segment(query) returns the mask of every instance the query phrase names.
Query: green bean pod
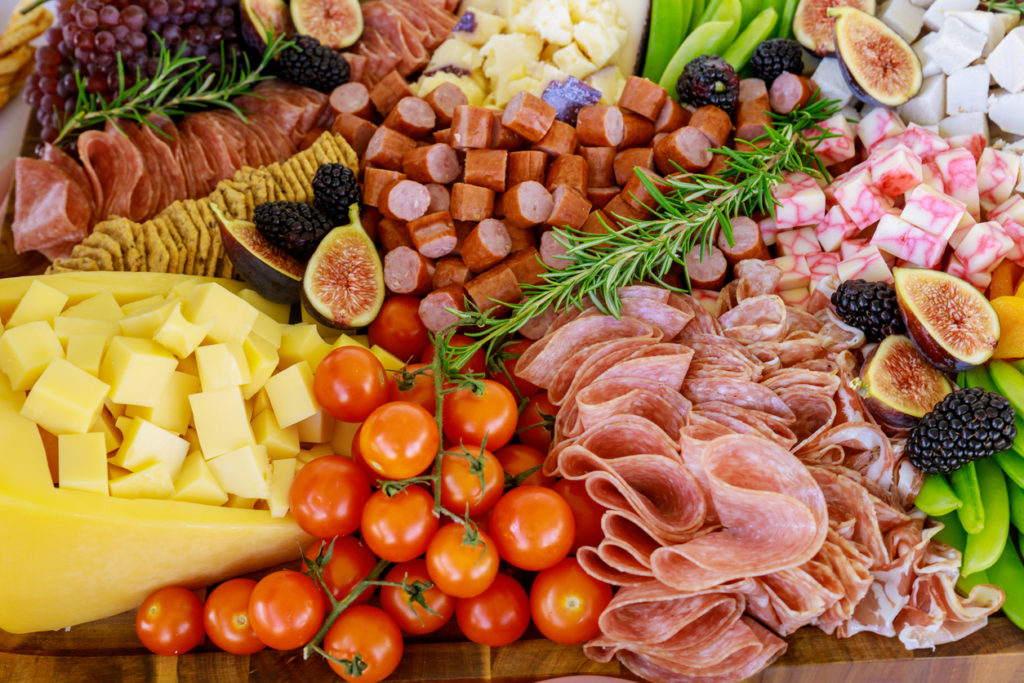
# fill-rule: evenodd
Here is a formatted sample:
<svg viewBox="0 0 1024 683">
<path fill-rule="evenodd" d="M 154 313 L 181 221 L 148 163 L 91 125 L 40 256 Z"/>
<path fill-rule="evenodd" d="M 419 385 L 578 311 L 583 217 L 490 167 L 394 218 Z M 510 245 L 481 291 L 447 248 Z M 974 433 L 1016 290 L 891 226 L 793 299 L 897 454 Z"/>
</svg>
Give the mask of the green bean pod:
<svg viewBox="0 0 1024 683">
<path fill-rule="evenodd" d="M 1010 518 L 1011 522 L 1019 531 L 1024 529 L 1024 489 L 1012 481 L 1008 481 L 1008 495 L 1010 510 Z"/>
<path fill-rule="evenodd" d="M 720 54 L 722 47 L 732 41 L 734 22 L 728 21 L 715 21 L 701 25 L 685 39 L 666 67 L 659 84 L 666 89 L 673 98 L 677 100 L 676 84 L 687 63 L 699 56 L 706 54 Z"/>
<path fill-rule="evenodd" d="M 655 0 L 651 13 L 651 21 L 646 54 L 642 75 L 647 79 L 657 81 L 663 72 L 665 67 L 683 40 L 683 6 L 691 7 L 689 0 Z"/>
<path fill-rule="evenodd" d="M 798 0 L 785 0 L 784 8 L 781 17 L 780 27 L 776 37 L 785 38 L 792 38 L 793 34 L 793 22 L 796 10 L 798 4 Z"/>
<path fill-rule="evenodd" d="M 742 8 L 741 21 L 741 26 L 744 30 L 750 23 L 762 10 L 762 0 L 740 0 Z"/>
<path fill-rule="evenodd" d="M 955 511 L 964 529 L 969 533 L 979 533 L 985 525 L 985 512 L 981 500 L 981 493 L 976 468 L 976 462 L 970 462 L 952 473 L 950 479 L 954 490 L 957 496 L 962 502 L 962 506 Z"/>
<path fill-rule="evenodd" d="M 1002 609 L 1004 614 L 1017 626 L 1024 629 L 1024 568 L 1017 550 L 1012 542 L 1007 542 L 1000 557 L 986 572 L 992 583 L 1000 587 L 1004 592 L 1006 597 Z"/>
<path fill-rule="evenodd" d="M 927 474 L 921 488 L 914 502 L 917 507 L 931 517 L 937 517 L 951 513 L 962 507 L 963 503 L 956 495 L 954 491 L 944 476 L 940 474 Z"/>
<path fill-rule="evenodd" d="M 692 7 L 690 15 L 690 20 L 685 34 L 688 34 L 695 30 L 700 24 L 706 6 L 705 4 L 705 0 L 692 0 L 691 5 Z"/>
<path fill-rule="evenodd" d="M 751 57 L 757 45 L 771 36 L 778 18 L 774 8 L 769 7 L 758 14 L 754 19 L 739 35 L 722 56 L 731 65 L 738 71 L 745 66 Z"/>
<path fill-rule="evenodd" d="M 975 462 L 984 511 L 984 527 L 976 533 L 969 533 L 963 557 L 962 574 L 967 576 L 989 568 L 998 560 L 1006 544 L 1009 531 L 1009 505 L 1006 479 L 997 463 L 987 457 Z"/>
<path fill-rule="evenodd" d="M 703 10 L 696 20 L 696 25 L 692 28 L 696 28 L 713 20 L 712 17 L 724 0 L 711 0 L 706 2 L 705 2 Z"/>
</svg>

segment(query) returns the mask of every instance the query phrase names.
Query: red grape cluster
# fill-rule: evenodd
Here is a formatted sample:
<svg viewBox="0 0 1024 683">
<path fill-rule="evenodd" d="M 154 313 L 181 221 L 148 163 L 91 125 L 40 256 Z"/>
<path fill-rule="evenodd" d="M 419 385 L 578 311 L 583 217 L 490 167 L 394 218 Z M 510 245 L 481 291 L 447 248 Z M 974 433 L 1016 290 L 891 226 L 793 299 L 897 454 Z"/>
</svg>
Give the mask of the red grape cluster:
<svg viewBox="0 0 1024 683">
<path fill-rule="evenodd" d="M 74 110 L 79 89 L 76 73 L 80 77 L 86 91 L 109 101 L 121 93 L 117 66 L 118 56 L 124 65 L 125 87 L 132 87 L 138 79 L 151 77 L 157 69 L 162 40 L 164 48 L 176 55 L 180 49 L 187 56 L 204 57 L 214 68 L 220 65 L 222 54 L 232 58 L 241 50 L 238 41 L 238 0 L 59 0 L 56 23 L 45 34 L 45 43 L 36 50 L 36 69 L 26 82 L 25 99 L 36 111 L 45 142 L 56 139 L 64 118 Z"/>
</svg>

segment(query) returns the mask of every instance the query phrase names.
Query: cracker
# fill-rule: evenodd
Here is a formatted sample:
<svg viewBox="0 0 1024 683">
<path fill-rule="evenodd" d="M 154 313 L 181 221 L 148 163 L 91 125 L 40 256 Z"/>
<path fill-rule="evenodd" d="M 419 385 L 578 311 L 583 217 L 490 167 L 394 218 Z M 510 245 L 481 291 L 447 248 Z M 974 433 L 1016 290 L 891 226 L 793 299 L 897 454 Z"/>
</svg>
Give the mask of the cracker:
<svg viewBox="0 0 1024 683">
<path fill-rule="evenodd" d="M 292 165 L 300 179 L 304 182 L 304 186 L 309 186 L 309 193 L 312 198 L 312 181 L 318 168 L 314 158 L 305 151 L 292 156 L 286 163 Z"/>
<path fill-rule="evenodd" d="M 83 242 L 75 246 L 72 251 L 71 258 L 82 257 L 86 257 L 92 259 L 102 271 L 110 271 L 114 270 L 112 255 L 107 251 L 99 247 L 88 245 Z"/>
<path fill-rule="evenodd" d="M 229 258 L 225 256 L 220 260 L 215 276 L 229 279 L 233 277 L 234 273 L 233 265 Z"/>
<path fill-rule="evenodd" d="M 247 220 L 251 217 L 252 213 L 250 204 L 251 200 L 246 192 L 238 189 L 228 182 L 225 182 L 220 185 L 220 191 L 227 208 L 226 214 L 232 218 Z"/>
<path fill-rule="evenodd" d="M 125 271 L 125 261 L 120 243 L 108 234 L 95 230 L 83 240 L 82 244 L 93 246 L 107 251 L 111 256 L 113 264 L 113 270 L 120 271 Z"/>
<path fill-rule="evenodd" d="M 11 81 L 32 59 L 34 55 L 34 49 L 30 46 L 26 44 L 18 47 L 8 54 L 0 54 L 0 80 L 7 82 Z"/>
<path fill-rule="evenodd" d="M 280 163 L 272 163 L 264 168 L 270 180 L 276 187 L 276 193 L 283 199 L 287 199 L 290 191 L 282 169 Z"/>
<path fill-rule="evenodd" d="M 100 270 L 99 265 L 94 259 L 88 256 L 74 256 L 58 260 L 60 261 L 59 267 L 56 261 L 53 265 L 67 270 L 63 270 L 59 271 L 55 269 L 55 272 L 80 271 L 95 272 Z"/>
<path fill-rule="evenodd" d="M 292 166 L 286 163 L 280 165 L 281 171 L 286 183 L 290 200 L 300 202 L 308 202 L 311 198 L 311 193 L 307 192 L 298 178 Z"/>
<path fill-rule="evenodd" d="M 172 228 L 172 232 L 176 233 L 184 251 L 185 259 L 182 272 L 186 274 L 195 274 L 195 266 L 199 242 L 199 235 L 200 227 L 196 225 L 184 207 L 182 201 L 176 201 L 170 205 L 161 213 L 169 219 Z"/>
<path fill-rule="evenodd" d="M 213 241 L 212 230 L 220 231 L 218 226 L 208 224 L 200 210 L 206 203 L 201 200 L 183 200 L 182 205 L 188 215 L 190 221 L 197 227 L 198 243 L 192 273 L 198 275 L 205 275 L 209 261 L 216 256 L 210 253 Z"/>
<path fill-rule="evenodd" d="M 156 223 L 160 230 L 162 239 L 165 241 L 170 255 L 169 272 L 177 274 L 183 273 L 185 264 L 187 259 L 184 248 L 184 244 L 169 217 L 162 213 L 153 218 L 154 223 Z"/>
<path fill-rule="evenodd" d="M 147 270 L 150 272 L 159 272 L 164 273 L 168 272 L 168 265 L 170 260 L 170 256 L 167 247 L 160 236 L 158 227 L 151 221 L 147 221 L 140 226 L 144 236 L 144 241 L 146 248 L 147 262 Z"/>
<path fill-rule="evenodd" d="M 218 222 L 209 206 L 201 202 L 196 202 L 195 209 L 200 221 L 207 226 L 210 242 L 203 272 L 198 274 L 214 276 L 220 259 L 226 258 Z"/>
</svg>

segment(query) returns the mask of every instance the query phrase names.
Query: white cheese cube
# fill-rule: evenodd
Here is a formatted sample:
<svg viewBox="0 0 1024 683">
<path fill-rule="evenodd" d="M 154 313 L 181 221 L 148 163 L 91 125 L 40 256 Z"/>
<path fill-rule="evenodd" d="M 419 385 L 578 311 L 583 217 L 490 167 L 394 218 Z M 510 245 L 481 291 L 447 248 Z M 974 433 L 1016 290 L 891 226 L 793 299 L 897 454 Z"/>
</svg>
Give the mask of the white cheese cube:
<svg viewBox="0 0 1024 683">
<path fill-rule="evenodd" d="M 898 113 L 904 121 L 924 125 L 937 124 L 943 117 L 945 110 L 945 102 L 946 90 L 945 86 L 946 76 L 940 73 L 923 80 L 921 89 L 916 96 L 898 108 Z"/>
<path fill-rule="evenodd" d="M 942 136 L 947 138 L 955 136 L 979 134 L 985 137 L 986 141 L 989 139 L 988 118 L 984 112 L 971 112 L 950 116 L 939 122 L 939 132 Z"/>
<path fill-rule="evenodd" d="M 946 81 L 946 114 L 952 116 L 958 114 L 972 112 L 985 112 L 987 108 L 987 100 L 989 85 L 989 69 L 984 64 L 963 69 L 949 76 Z"/>
<path fill-rule="evenodd" d="M 1005 131 L 1019 135 L 1024 135 L 1024 92 L 1016 93 L 998 91 L 989 96 L 989 119 Z"/>
<path fill-rule="evenodd" d="M 471 45 L 479 47 L 486 43 L 492 36 L 501 33 L 505 28 L 507 23 L 505 19 L 497 15 L 482 11 L 470 11 L 463 15 L 472 15 L 472 22 L 473 30 L 454 30 L 453 35 Z M 457 28 L 463 23 L 461 19 Z"/>
<path fill-rule="evenodd" d="M 1003 88 L 1014 93 L 1024 90 L 1024 26 L 1011 31 L 988 56 L 986 63 L 996 83 Z"/>
<path fill-rule="evenodd" d="M 543 47 L 543 41 L 539 36 L 518 33 L 494 35 L 481 49 L 480 53 L 483 59 L 483 69 L 486 76 L 493 80 L 508 81 L 521 76 L 525 74 L 529 66 L 536 62 Z"/>
<path fill-rule="evenodd" d="M 910 0 L 911 4 L 924 9 L 928 9 L 936 0 Z"/>
<path fill-rule="evenodd" d="M 1001 22 L 1003 24 L 1004 34 L 1007 34 L 1020 24 L 1021 19 L 1021 15 L 1017 13 L 1006 13 L 1000 12 L 995 15 Z"/>
<path fill-rule="evenodd" d="M 914 41 L 920 33 L 925 13 L 925 9 L 915 6 L 908 0 L 891 0 L 884 9 L 879 12 L 877 16 L 887 25 L 908 42 Z"/>
<path fill-rule="evenodd" d="M 938 32 L 928 32 L 911 46 L 920 61 L 922 68 L 922 75 L 926 78 L 943 72 L 938 64 L 926 51 L 927 46 L 935 42 L 938 38 Z"/>
<path fill-rule="evenodd" d="M 579 48 L 579 46 L 574 42 L 553 53 L 551 60 L 557 68 L 567 74 L 582 80 L 588 75 L 596 70 L 594 64 L 588 60 Z"/>
<path fill-rule="evenodd" d="M 566 45 L 573 40 L 573 24 L 569 11 L 567 0 L 533 0 L 516 14 L 511 23 L 511 28 L 515 31 L 537 34 L 548 42 L 558 45 Z"/>
<path fill-rule="evenodd" d="M 987 39 L 985 35 L 973 29 L 960 19 L 956 18 L 949 18 L 944 22 L 936 40 L 925 48 L 926 53 L 938 64 L 944 73 L 948 75 L 966 67 L 981 56 Z"/>
<path fill-rule="evenodd" d="M 483 61 L 480 51 L 460 38 L 453 37 L 446 40 L 435 50 L 425 71 L 429 72 L 445 68 L 453 68 L 465 71 L 467 76 L 472 70 L 480 67 Z"/>
<path fill-rule="evenodd" d="M 471 10 L 475 10 L 484 12 L 493 13 L 497 11 L 498 4 L 498 0 L 462 0 L 461 7 L 461 12 L 465 12 Z"/>
<path fill-rule="evenodd" d="M 926 27 L 934 31 L 939 30 L 945 21 L 947 12 L 960 10 L 963 11 L 977 9 L 979 2 L 978 0 L 935 0 L 928 8 L 924 16 L 924 23 Z"/>
<path fill-rule="evenodd" d="M 502 17 L 507 21 L 511 22 L 512 20 L 522 7 L 526 5 L 529 0 L 496 0 L 494 9 L 488 10 Z"/>
<path fill-rule="evenodd" d="M 986 42 L 982 52 L 982 56 L 987 56 L 1005 36 L 1005 26 L 996 13 L 983 11 L 952 11 L 947 13 L 946 18 L 955 17 L 963 21 L 970 27 L 986 36 Z"/>
<path fill-rule="evenodd" d="M 841 72 L 837 58 L 824 58 L 813 73 L 812 80 L 819 86 L 823 99 L 831 99 L 838 100 L 841 107 L 851 102 L 853 96 Z"/>
<path fill-rule="evenodd" d="M 573 29 L 573 37 L 597 69 L 605 66 L 619 49 L 625 38 L 624 32 L 614 25 L 610 26 L 591 21 L 585 21 L 576 23 Z M 620 39 L 615 33 L 622 34 Z"/>
</svg>

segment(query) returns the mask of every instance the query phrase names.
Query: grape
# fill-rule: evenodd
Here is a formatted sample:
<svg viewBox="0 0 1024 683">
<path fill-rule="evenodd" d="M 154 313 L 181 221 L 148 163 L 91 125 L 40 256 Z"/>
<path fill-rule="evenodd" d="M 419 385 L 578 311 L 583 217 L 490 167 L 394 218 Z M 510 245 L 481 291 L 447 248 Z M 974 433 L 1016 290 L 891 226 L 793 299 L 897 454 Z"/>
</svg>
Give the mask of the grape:
<svg viewBox="0 0 1024 683">
<path fill-rule="evenodd" d="M 118 47 L 117 53 L 120 54 L 122 61 L 126 62 L 135 52 L 129 44 L 123 44 Z"/>
<path fill-rule="evenodd" d="M 95 34 L 91 31 L 82 30 L 76 35 L 73 42 L 76 49 L 79 49 L 87 51 L 91 51 L 95 45 Z"/>
<path fill-rule="evenodd" d="M 185 31 L 185 40 L 192 46 L 197 46 L 201 44 L 205 41 L 205 33 L 203 29 L 198 26 L 193 25 L 188 27 Z"/>
<path fill-rule="evenodd" d="M 99 18 L 96 11 L 87 7 L 84 7 L 79 10 L 77 18 L 77 25 L 83 29 L 90 30 L 95 29 L 99 24 Z"/>
<path fill-rule="evenodd" d="M 62 11 L 58 13 L 58 18 L 57 22 L 59 26 L 63 27 L 68 26 L 74 23 L 76 19 L 75 14 L 70 11 Z"/>
<path fill-rule="evenodd" d="M 75 60 L 82 64 L 87 64 L 91 63 L 93 54 L 92 50 L 88 50 L 77 48 L 73 52 Z"/>
<path fill-rule="evenodd" d="M 182 23 L 188 25 L 194 23 L 195 21 L 196 14 L 192 12 L 184 12 L 181 16 Z"/>
<path fill-rule="evenodd" d="M 66 12 L 71 10 L 75 3 L 75 0 L 58 0 L 57 7 L 59 12 Z"/>
<path fill-rule="evenodd" d="M 149 17 L 145 11 L 140 7 L 136 5 L 130 5 L 121 12 L 121 20 L 131 31 L 140 31 L 146 24 Z"/>
<path fill-rule="evenodd" d="M 120 12 L 114 5 L 103 5 L 98 14 L 100 23 L 105 26 L 111 27 L 119 23 L 120 19 Z"/>
<path fill-rule="evenodd" d="M 43 94 L 56 94 L 57 82 L 56 78 L 51 78 L 40 76 L 39 81 L 39 88 Z"/>
<path fill-rule="evenodd" d="M 85 82 L 86 90 L 91 93 L 99 93 L 105 90 L 107 85 L 106 78 L 100 74 L 94 74 L 87 77 Z"/>
<path fill-rule="evenodd" d="M 234 41 L 238 37 L 237 30 L 232 26 L 230 27 L 224 27 L 223 38 L 226 41 Z"/>
<path fill-rule="evenodd" d="M 115 63 L 116 59 L 113 53 L 99 53 L 94 56 L 93 60 L 93 64 L 103 70 L 110 69 Z"/>
<path fill-rule="evenodd" d="M 96 50 L 102 53 L 112 53 L 116 48 L 116 39 L 110 31 L 100 31 L 95 34 L 95 46 Z"/>
<path fill-rule="evenodd" d="M 149 0 L 148 5 L 147 5 L 150 16 L 162 18 L 166 16 L 169 12 L 169 4 L 167 0 Z"/>
<path fill-rule="evenodd" d="M 182 15 L 185 11 L 185 4 L 184 0 L 168 0 L 167 4 L 169 9 L 169 14 L 174 15 Z"/>
<path fill-rule="evenodd" d="M 212 18 L 210 14 L 206 12 L 201 12 L 196 15 L 195 22 L 197 24 L 200 26 L 206 26 L 212 22 Z"/>
<path fill-rule="evenodd" d="M 164 27 L 161 33 L 161 35 L 165 43 L 169 46 L 173 46 L 179 44 L 183 38 L 183 34 L 181 28 L 174 24 L 169 24 Z"/>
<path fill-rule="evenodd" d="M 81 4 L 86 8 L 92 11 L 97 12 L 101 9 L 104 3 L 103 0 L 85 0 Z"/>
<path fill-rule="evenodd" d="M 205 32 L 205 41 L 207 45 L 214 46 L 223 40 L 223 31 L 220 26 L 213 24 L 206 27 Z"/>
<path fill-rule="evenodd" d="M 41 99 L 39 103 L 39 110 L 45 112 L 51 117 L 52 117 L 55 110 L 62 110 L 64 105 L 63 99 L 55 94 L 46 94 Z"/>
<path fill-rule="evenodd" d="M 58 64 L 63 60 L 57 49 L 46 44 L 45 46 L 39 47 L 36 52 L 36 60 L 38 64 Z"/>
<path fill-rule="evenodd" d="M 235 21 L 235 12 L 226 7 L 220 7 L 213 13 L 213 21 L 218 25 L 222 27 L 228 27 L 233 25 Z"/>
<path fill-rule="evenodd" d="M 188 11 L 195 13 L 200 11 L 203 7 L 203 0 L 184 0 L 184 4 Z"/>
<path fill-rule="evenodd" d="M 71 96 L 77 93 L 77 83 L 73 74 L 65 74 L 58 82 L 57 94 L 66 98 Z"/>
<path fill-rule="evenodd" d="M 125 24 L 120 24 L 112 28 L 111 31 L 114 37 L 118 43 L 122 43 L 126 41 L 129 34 L 130 30 Z"/>
<path fill-rule="evenodd" d="M 59 129 L 55 126 L 51 125 L 47 125 L 42 128 L 40 135 L 43 141 L 53 143 L 59 134 Z"/>
<path fill-rule="evenodd" d="M 74 22 L 66 25 L 61 28 L 63 42 L 68 43 L 73 42 L 74 36 L 81 30 Z"/>
<path fill-rule="evenodd" d="M 61 55 L 66 58 L 70 58 L 73 53 L 73 48 L 69 42 L 62 41 L 55 47 Z"/>
<path fill-rule="evenodd" d="M 137 51 L 145 51 L 148 45 L 148 41 L 145 35 L 140 32 L 133 32 L 128 35 L 127 44 Z"/>
<path fill-rule="evenodd" d="M 42 76 L 51 78 L 55 78 L 59 76 L 59 69 L 58 65 L 50 63 L 44 63 L 40 64 L 37 64 L 37 72 Z"/>
</svg>

